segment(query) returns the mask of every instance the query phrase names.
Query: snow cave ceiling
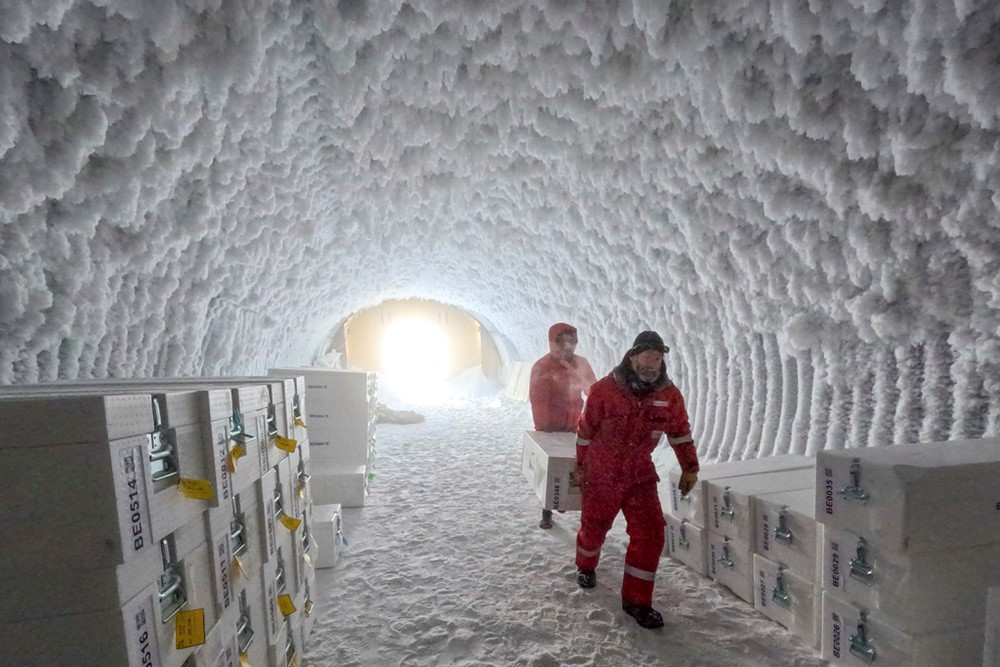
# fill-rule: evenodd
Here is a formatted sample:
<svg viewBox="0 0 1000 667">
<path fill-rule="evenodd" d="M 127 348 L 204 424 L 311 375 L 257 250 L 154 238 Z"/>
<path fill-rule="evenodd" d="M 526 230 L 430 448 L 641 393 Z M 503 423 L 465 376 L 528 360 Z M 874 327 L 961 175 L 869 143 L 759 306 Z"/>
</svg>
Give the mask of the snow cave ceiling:
<svg viewBox="0 0 1000 667">
<path fill-rule="evenodd" d="M 580 348 L 600 374 L 609 371 L 640 329 L 656 328 L 673 348 L 667 366 L 687 397 L 701 454 L 730 457 L 998 434 L 1000 409 L 1000 3 L 972 0 L 736 0 L 583 2 L 248 0 L 6 0 L 0 4 L 0 384 L 84 377 L 257 373 L 276 363 L 309 363 L 344 317 L 389 298 L 427 297 L 468 310 L 489 328 L 509 361 L 542 355 L 547 325 L 564 319 L 580 327 Z"/>
</svg>

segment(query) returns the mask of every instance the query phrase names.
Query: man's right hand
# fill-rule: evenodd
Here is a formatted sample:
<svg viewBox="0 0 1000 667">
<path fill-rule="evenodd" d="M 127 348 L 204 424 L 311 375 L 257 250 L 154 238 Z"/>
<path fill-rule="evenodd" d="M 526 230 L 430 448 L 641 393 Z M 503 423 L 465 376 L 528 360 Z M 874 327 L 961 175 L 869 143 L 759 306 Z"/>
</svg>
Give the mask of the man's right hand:
<svg viewBox="0 0 1000 667">
<path fill-rule="evenodd" d="M 682 472 L 680 478 L 678 485 L 679 490 L 682 496 L 686 496 L 693 488 L 698 478 L 696 472 Z"/>
</svg>

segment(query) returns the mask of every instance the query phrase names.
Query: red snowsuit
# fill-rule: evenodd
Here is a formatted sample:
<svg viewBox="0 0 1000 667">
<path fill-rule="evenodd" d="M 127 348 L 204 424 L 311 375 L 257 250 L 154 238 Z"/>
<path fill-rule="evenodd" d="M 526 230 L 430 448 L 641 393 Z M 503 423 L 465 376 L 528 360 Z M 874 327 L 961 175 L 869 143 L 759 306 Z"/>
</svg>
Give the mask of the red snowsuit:
<svg viewBox="0 0 1000 667">
<path fill-rule="evenodd" d="M 626 555 L 622 594 L 623 602 L 651 606 L 655 575 L 664 543 L 664 520 L 657 492 L 658 477 L 650 455 L 665 432 L 683 471 L 698 471 L 698 462 L 682 395 L 663 372 L 661 386 L 641 399 L 630 392 L 617 369 L 593 386 L 578 430 L 577 463 L 584 473 L 581 524 L 577 537 L 576 563 L 579 570 L 596 570 L 605 537 L 619 511 L 624 513 L 630 539 Z"/>
<path fill-rule="evenodd" d="M 576 431 L 583 405 L 581 392 L 586 393 L 597 379 L 589 363 L 584 357 L 574 354 L 569 362 L 560 359 L 556 340 L 559 335 L 566 332 L 576 333 L 576 329 L 569 324 L 557 323 L 549 329 L 550 352 L 538 360 L 531 368 L 529 392 L 535 431 Z"/>
</svg>

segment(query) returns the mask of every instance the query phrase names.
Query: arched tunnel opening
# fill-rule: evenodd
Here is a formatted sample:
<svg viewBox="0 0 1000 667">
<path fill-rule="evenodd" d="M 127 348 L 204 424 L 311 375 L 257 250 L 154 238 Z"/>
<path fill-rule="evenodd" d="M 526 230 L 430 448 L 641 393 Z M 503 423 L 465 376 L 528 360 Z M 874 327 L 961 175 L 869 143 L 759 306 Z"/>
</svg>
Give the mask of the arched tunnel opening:
<svg viewBox="0 0 1000 667">
<path fill-rule="evenodd" d="M 498 391 L 505 378 L 504 358 L 489 328 L 465 310 L 436 301 L 416 298 L 404 300 L 392 299 L 355 312 L 335 327 L 320 354 L 319 360 L 327 366 L 378 373 L 383 401 L 432 402 L 448 397 L 475 396 Z"/>
</svg>

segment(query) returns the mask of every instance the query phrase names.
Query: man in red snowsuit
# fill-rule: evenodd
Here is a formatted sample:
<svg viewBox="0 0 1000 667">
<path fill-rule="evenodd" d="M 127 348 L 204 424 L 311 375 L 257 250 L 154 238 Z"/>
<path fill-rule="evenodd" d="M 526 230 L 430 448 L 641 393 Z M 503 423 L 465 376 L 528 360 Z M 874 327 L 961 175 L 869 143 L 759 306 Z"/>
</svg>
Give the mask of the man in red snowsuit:
<svg viewBox="0 0 1000 667">
<path fill-rule="evenodd" d="M 594 588 L 601 546 L 619 511 L 624 513 L 630 539 L 626 555 L 622 591 L 622 608 L 646 629 L 663 626 L 662 616 L 651 606 L 655 575 L 664 543 L 664 521 L 657 491 L 658 476 L 650 455 L 664 434 L 673 448 L 682 469 L 680 489 L 685 495 L 697 481 L 698 462 L 682 395 L 668 377 L 663 359 L 667 349 L 658 333 L 647 331 L 639 335 L 619 366 L 592 387 L 578 430 L 577 465 L 583 479 L 581 526 L 577 536 L 576 561 L 579 585 L 584 588 Z"/>
<path fill-rule="evenodd" d="M 567 323 L 558 323 L 550 327 L 548 335 L 550 352 L 538 360 L 531 369 L 529 392 L 535 430 L 551 432 L 576 432 L 583 406 L 582 395 L 587 393 L 596 378 L 590 364 L 584 357 L 575 354 L 578 330 Z M 546 530 L 552 527 L 552 513 L 550 509 L 543 508 L 539 527 Z"/>
</svg>

